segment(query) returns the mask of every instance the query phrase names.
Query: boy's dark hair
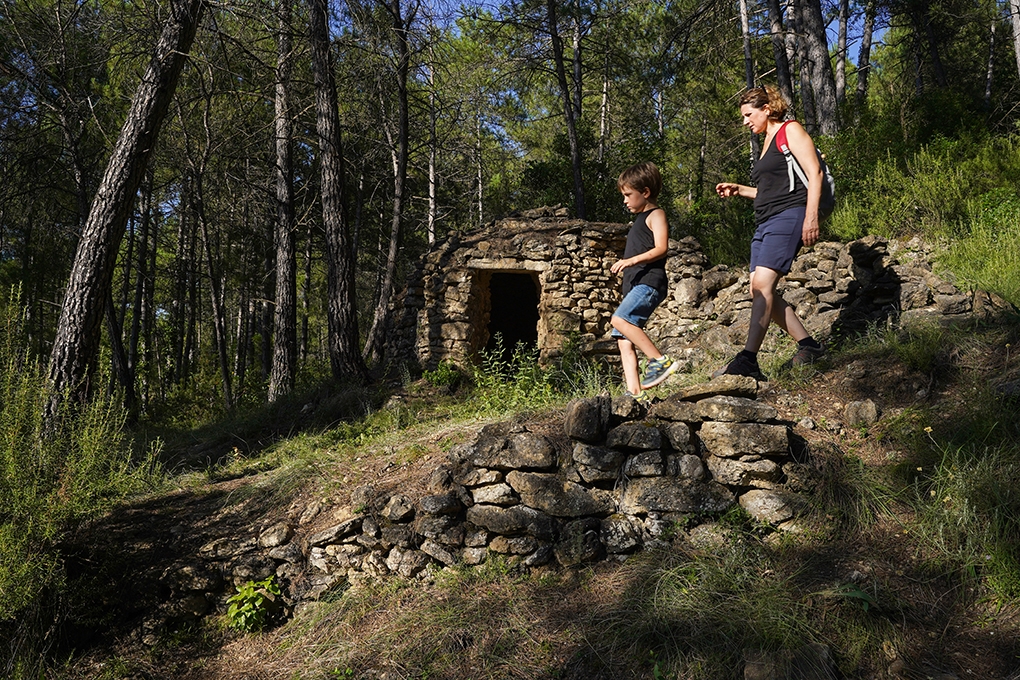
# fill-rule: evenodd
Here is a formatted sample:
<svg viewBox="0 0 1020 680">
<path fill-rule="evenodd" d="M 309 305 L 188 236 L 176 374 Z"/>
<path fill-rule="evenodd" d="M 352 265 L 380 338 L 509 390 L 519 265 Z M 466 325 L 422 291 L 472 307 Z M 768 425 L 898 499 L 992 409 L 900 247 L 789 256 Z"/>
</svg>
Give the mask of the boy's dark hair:
<svg viewBox="0 0 1020 680">
<path fill-rule="evenodd" d="M 656 165 L 651 162 L 642 162 L 628 168 L 621 173 L 618 179 L 618 189 L 628 186 L 642 193 L 645 189 L 649 189 L 649 200 L 655 201 L 662 189 L 662 177 Z"/>
</svg>

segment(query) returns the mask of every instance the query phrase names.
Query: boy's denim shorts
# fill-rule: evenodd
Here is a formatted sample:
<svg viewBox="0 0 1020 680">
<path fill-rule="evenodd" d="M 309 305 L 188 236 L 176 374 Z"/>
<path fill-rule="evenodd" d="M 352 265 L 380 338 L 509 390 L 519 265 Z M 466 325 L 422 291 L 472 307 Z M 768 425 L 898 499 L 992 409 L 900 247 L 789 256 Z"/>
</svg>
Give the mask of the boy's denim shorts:
<svg viewBox="0 0 1020 680">
<path fill-rule="evenodd" d="M 769 218 L 758 226 L 751 244 L 751 255 L 750 272 L 758 266 L 768 268 L 783 274 L 789 272 L 796 254 L 800 247 L 806 207 L 793 207 Z"/>
<path fill-rule="evenodd" d="M 665 294 L 646 284 L 637 284 L 629 291 L 612 316 L 618 317 L 638 327 L 643 328 L 651 314 L 664 299 Z M 624 335 L 614 328 L 611 333 L 611 338 L 624 339 Z"/>
</svg>

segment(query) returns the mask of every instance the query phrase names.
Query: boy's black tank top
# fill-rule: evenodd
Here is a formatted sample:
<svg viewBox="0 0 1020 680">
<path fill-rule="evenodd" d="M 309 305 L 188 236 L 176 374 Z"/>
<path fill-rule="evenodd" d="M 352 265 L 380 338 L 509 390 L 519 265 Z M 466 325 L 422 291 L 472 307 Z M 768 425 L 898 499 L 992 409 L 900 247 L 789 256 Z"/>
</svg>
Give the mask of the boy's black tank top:
<svg viewBox="0 0 1020 680">
<path fill-rule="evenodd" d="M 643 263 L 625 269 L 623 279 L 623 293 L 624 297 L 635 286 L 639 284 L 649 285 L 665 295 L 668 289 L 668 281 L 665 270 L 666 256 L 657 260 Z M 646 223 L 647 215 L 662 208 L 657 207 L 650 210 L 637 214 L 628 233 L 624 255 L 624 259 L 652 250 L 655 246 L 654 235 Z"/>
<path fill-rule="evenodd" d="M 807 188 L 794 173 L 794 190 L 790 191 L 790 182 L 786 160 L 783 154 L 776 144 L 774 135 L 768 148 L 752 168 L 751 177 L 757 189 L 757 195 L 754 200 L 755 222 L 759 224 L 789 208 L 807 206 Z"/>
</svg>

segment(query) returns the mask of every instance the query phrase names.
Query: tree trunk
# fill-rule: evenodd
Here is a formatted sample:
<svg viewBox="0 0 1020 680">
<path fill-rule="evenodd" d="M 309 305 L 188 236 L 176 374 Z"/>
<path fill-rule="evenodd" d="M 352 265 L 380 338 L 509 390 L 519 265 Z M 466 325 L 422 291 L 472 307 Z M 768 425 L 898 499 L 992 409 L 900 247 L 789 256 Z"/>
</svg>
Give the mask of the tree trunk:
<svg viewBox="0 0 1020 680">
<path fill-rule="evenodd" d="M 555 0 L 547 0 L 546 5 L 548 26 L 553 52 L 554 67 L 563 103 L 563 107 L 571 155 L 576 217 L 580 219 L 586 219 L 585 199 L 583 181 L 580 144 L 576 128 L 575 109 L 570 88 L 566 76 L 563 42 L 558 30 L 558 21 L 556 13 Z"/>
<path fill-rule="evenodd" d="M 138 413 L 133 375 L 127 362 L 126 354 L 123 342 L 122 328 L 117 316 L 117 312 L 111 290 L 107 297 L 105 314 L 108 327 L 113 372 L 117 382 L 124 391 L 124 404 L 127 411 L 128 422 L 133 424 L 137 421 Z"/>
<path fill-rule="evenodd" d="M 572 97 L 574 106 L 574 117 L 575 123 L 581 119 L 582 113 L 583 87 L 582 48 L 582 31 L 580 21 L 574 17 L 572 39 L 572 55 L 573 77 L 572 77 L 574 92 Z"/>
<path fill-rule="evenodd" d="M 359 337 L 355 302 L 354 255 L 344 208 L 344 171 L 336 88 L 330 53 L 330 42 L 327 19 L 327 0 L 309 0 L 309 37 L 311 45 L 319 152 L 321 198 L 326 241 L 329 347 L 331 367 L 334 378 L 340 380 L 365 377 L 366 371 L 358 349 Z"/>
<path fill-rule="evenodd" d="M 426 229 L 428 246 L 433 246 L 436 240 L 436 228 L 438 211 L 437 190 L 437 172 L 438 152 L 437 125 L 437 99 L 435 89 L 435 65 L 433 61 L 429 68 L 429 129 L 428 148 L 429 152 L 428 163 L 428 203 Z"/>
<path fill-rule="evenodd" d="M 127 344 L 127 365 L 138 376 L 138 347 L 142 334 L 142 320 L 145 315 L 146 289 L 149 283 L 149 228 L 152 223 L 152 172 L 147 172 L 142 184 L 142 190 L 139 196 L 139 215 L 141 219 L 138 241 L 138 262 L 137 273 L 135 277 L 135 299 L 132 305 L 131 330 Z"/>
<path fill-rule="evenodd" d="M 836 64 L 835 83 L 837 104 L 841 105 L 845 102 L 846 90 L 846 67 L 847 45 L 847 33 L 849 13 L 849 0 L 839 0 L 839 10 Z"/>
<path fill-rule="evenodd" d="M 747 0 L 739 0 L 739 8 L 743 49 L 745 70 L 745 88 L 752 89 L 755 85 L 755 73 L 751 42 L 748 11 Z"/>
<path fill-rule="evenodd" d="M 312 259 L 313 225 L 309 219 L 304 250 L 303 271 L 301 294 L 302 313 L 301 318 L 300 361 L 304 362 L 307 358 L 309 343 L 309 326 L 310 304 L 312 273 Z"/>
<path fill-rule="evenodd" d="M 194 38 L 204 6 L 204 0 L 175 0 L 168 5 L 169 17 L 135 96 L 97 192 L 76 253 L 49 362 L 49 381 L 51 396 L 46 405 L 46 419 L 51 422 L 58 416 L 65 397 L 73 401 L 82 401 L 89 393 L 89 378 L 98 355 L 102 321 L 120 243 L 135 196 L 175 89 L 179 75 Z"/>
<path fill-rule="evenodd" d="M 475 128 L 475 148 L 476 176 L 477 192 L 476 199 L 478 215 L 478 225 L 480 226 L 483 222 L 483 200 L 484 192 L 483 175 L 482 152 L 482 138 L 481 115 L 476 113 Z"/>
<path fill-rule="evenodd" d="M 291 0 L 278 0 L 279 26 L 277 41 L 278 55 L 275 91 L 275 147 L 276 155 L 275 182 L 277 206 L 276 233 L 276 276 L 272 366 L 268 392 L 268 402 L 274 402 L 293 391 L 297 367 L 296 285 L 297 279 L 294 225 L 293 168 L 291 149 L 292 127 L 289 100 L 291 65 Z"/>
<path fill-rule="evenodd" d="M 229 412 L 233 409 L 234 401 L 232 382 L 232 374 L 230 368 L 224 299 L 223 282 L 218 265 L 220 259 L 218 252 L 211 240 L 205 212 L 202 184 L 204 179 L 200 175 L 195 178 L 194 207 L 200 229 L 203 247 L 207 262 L 213 318 L 214 339 L 223 388 L 224 405 Z"/>
<path fill-rule="evenodd" d="M 390 235 L 387 256 L 374 316 L 362 357 L 378 364 L 383 358 L 385 341 L 390 315 L 390 299 L 395 278 L 404 207 L 404 199 L 409 151 L 409 117 L 408 82 L 410 55 L 410 46 L 408 40 L 408 26 L 414 17 L 403 17 L 401 13 L 400 0 L 391 0 L 386 6 L 392 19 L 392 25 L 397 42 L 397 59 L 396 79 L 398 102 L 398 126 L 394 162 L 394 192 Z"/>
<path fill-rule="evenodd" d="M 603 66 L 600 111 L 598 152 L 597 153 L 597 159 L 600 164 L 604 162 L 606 154 L 606 150 L 609 132 L 610 84 L 611 71 L 610 66 L 610 53 L 608 45 L 604 55 Z"/>
<path fill-rule="evenodd" d="M 794 51 L 796 58 L 800 89 L 803 114 L 803 124 L 810 134 L 816 134 L 817 130 L 814 99 L 811 87 L 811 79 L 807 46 L 803 31 L 802 8 L 803 0 L 790 0 L 790 16 L 793 27 L 793 35 L 797 36 L 794 42 Z"/>
<path fill-rule="evenodd" d="M 989 53 L 986 76 L 986 80 L 983 103 L 986 111 L 990 110 L 991 106 L 991 98 L 994 69 L 995 41 L 996 26 L 998 22 L 998 17 L 993 17 L 990 27 L 989 49 Z"/>
<path fill-rule="evenodd" d="M 941 88 L 948 87 L 948 79 L 942 62 L 941 53 L 941 43 L 939 37 L 936 33 L 931 20 L 931 11 L 930 4 L 926 2 L 923 7 L 921 16 L 918 17 L 919 26 L 923 31 L 928 47 L 929 54 L 936 85 Z"/>
<path fill-rule="evenodd" d="M 801 0 L 801 27 L 806 47 L 815 112 L 819 131 L 825 135 L 835 135 L 838 131 L 838 110 L 834 77 L 827 44 L 826 33 L 819 0 Z"/>
<path fill-rule="evenodd" d="M 1018 74 L 1020 74 L 1020 0 L 1009 0 L 1010 16 L 1013 33 L 1014 50 L 1018 69 Z"/>
<path fill-rule="evenodd" d="M 752 53 L 747 0 L 739 0 L 739 7 L 745 70 L 745 87 L 749 90 L 755 87 L 755 73 Z M 759 140 L 756 134 L 750 133 L 750 152 L 752 166 L 760 157 L 761 153 Z"/>
<path fill-rule="evenodd" d="M 790 106 L 794 105 L 794 93 L 790 65 L 787 54 L 780 0 L 768 0 L 768 8 L 770 20 L 771 34 L 776 65 L 777 81 L 780 93 Z"/>
<path fill-rule="evenodd" d="M 870 72 L 870 53 L 876 13 L 876 0 L 869 0 L 865 9 L 862 37 L 857 66 L 856 107 L 858 119 L 863 111 L 867 96 L 868 80 Z"/>
</svg>

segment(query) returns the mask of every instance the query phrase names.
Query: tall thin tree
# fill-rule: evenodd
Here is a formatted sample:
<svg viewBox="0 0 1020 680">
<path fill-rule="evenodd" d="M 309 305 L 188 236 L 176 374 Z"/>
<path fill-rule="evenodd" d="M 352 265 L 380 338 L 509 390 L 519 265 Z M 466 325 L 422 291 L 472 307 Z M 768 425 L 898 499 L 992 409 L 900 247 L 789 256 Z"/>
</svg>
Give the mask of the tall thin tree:
<svg viewBox="0 0 1020 680">
<path fill-rule="evenodd" d="M 332 372 L 335 379 L 341 380 L 364 377 L 365 367 L 358 350 L 359 336 L 355 302 L 354 251 L 345 212 L 344 169 L 336 85 L 331 56 L 327 16 L 327 0 L 309 0 L 309 39 L 311 45 L 319 155 L 321 204 L 326 238 L 328 344 Z"/>
<path fill-rule="evenodd" d="M 408 35 L 409 27 L 414 20 L 416 8 L 412 5 L 405 17 L 400 0 L 388 0 L 380 2 L 389 14 L 396 46 L 396 57 L 395 82 L 397 90 L 398 122 L 395 139 L 390 140 L 394 175 L 394 187 L 389 244 L 375 312 L 363 353 L 363 358 L 377 362 L 381 361 L 390 313 L 390 299 L 396 275 L 397 261 L 405 203 L 410 141 L 408 83 L 410 64 L 410 44 Z"/>
<path fill-rule="evenodd" d="M 1018 73 L 1020 73 L 1020 0 L 1009 0 L 1009 11 L 1013 34 L 1014 51 L 1017 63 Z"/>
<path fill-rule="evenodd" d="M 876 17 L 876 0 L 868 0 L 865 9 L 862 36 L 857 65 L 856 108 L 858 119 L 862 112 L 866 101 L 868 88 L 868 81 L 871 69 L 870 62 L 870 55 L 873 33 Z"/>
<path fill-rule="evenodd" d="M 768 0 L 768 8 L 770 23 L 770 29 L 776 65 L 777 82 L 780 92 L 784 98 L 792 107 L 794 103 L 794 91 L 790 65 L 787 52 L 780 0 Z"/>
<path fill-rule="evenodd" d="M 580 142 L 577 129 L 576 109 L 572 99 L 572 89 L 568 83 L 566 74 L 564 45 L 559 29 L 559 22 L 556 6 L 556 0 L 546 0 L 546 20 L 552 48 L 554 69 L 562 100 L 571 158 L 576 216 L 581 219 L 586 219 L 585 193 L 583 179 Z"/>
<path fill-rule="evenodd" d="M 819 0 L 799 0 L 800 12 L 800 25 L 806 49 L 806 58 L 809 68 L 811 89 L 813 96 L 816 122 L 821 133 L 825 135 L 835 135 L 839 130 L 836 90 L 834 76 L 827 43 L 825 25 Z"/>
<path fill-rule="evenodd" d="M 295 221 L 292 148 L 292 124 L 289 98 L 292 63 L 292 47 L 291 30 L 292 0 L 278 0 L 277 61 L 275 91 L 275 153 L 276 227 L 275 231 L 276 255 L 275 261 L 276 277 L 272 367 L 268 392 L 268 401 L 273 402 L 290 393 L 294 386 L 297 367 L 297 318 L 296 299 L 297 273 L 294 225 Z"/>
<path fill-rule="evenodd" d="M 138 189 L 197 30 L 205 5 L 205 0 L 173 0 L 169 3 L 167 20 L 145 73 L 137 90 L 92 205 L 78 246 L 62 308 L 50 360 L 48 373 L 51 395 L 46 407 L 46 417 L 50 422 L 59 415 L 66 397 L 76 401 L 84 398 L 90 389 L 89 378 L 99 352 L 102 319 L 105 311 L 120 242 Z"/>
</svg>

